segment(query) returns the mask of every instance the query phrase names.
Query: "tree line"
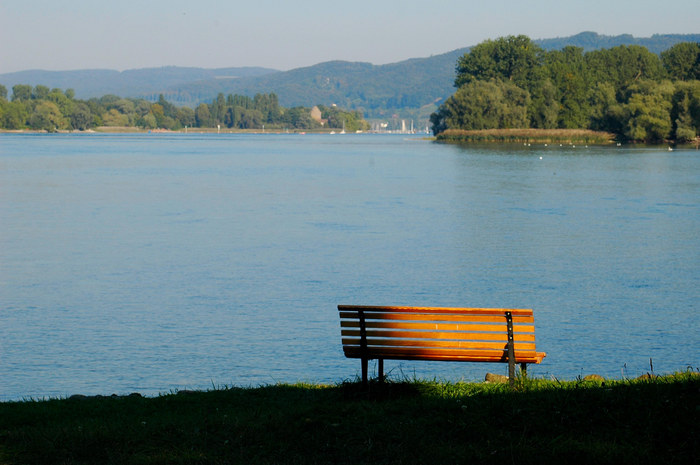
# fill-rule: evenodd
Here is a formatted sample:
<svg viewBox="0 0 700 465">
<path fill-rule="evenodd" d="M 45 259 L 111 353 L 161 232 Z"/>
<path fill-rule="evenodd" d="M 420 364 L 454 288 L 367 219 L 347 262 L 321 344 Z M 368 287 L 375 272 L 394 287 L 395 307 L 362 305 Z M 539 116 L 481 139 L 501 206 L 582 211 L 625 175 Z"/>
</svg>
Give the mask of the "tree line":
<svg viewBox="0 0 700 465">
<path fill-rule="evenodd" d="M 621 139 L 651 143 L 672 140 L 683 142 L 694 140 L 700 133 L 700 44 L 692 42 L 680 43 L 657 55 L 638 45 L 622 46 L 584 53 L 582 48 L 570 46 L 554 51 L 546 51 L 521 34 L 482 42 L 458 59 L 456 65 L 455 92 L 431 116 L 432 129 L 436 135 L 448 129 L 470 130 L 511 128 L 570 129 L 588 129 L 611 132 Z"/>
<path fill-rule="evenodd" d="M 86 100 L 75 99 L 75 90 L 50 89 L 42 85 L 34 86 L 19 84 L 12 87 L 12 96 L 8 99 L 8 90 L 0 84 L 0 129 L 18 130 L 27 129 L 53 132 L 61 130 L 86 130 L 98 127 L 136 127 L 146 129 L 158 129 L 179 130 L 185 128 L 211 128 L 220 127 L 232 129 L 291 129 L 346 128 L 350 131 L 365 130 L 369 127 L 361 112 L 344 110 L 335 106 L 317 106 L 312 109 L 304 107 L 285 108 L 280 106 L 276 94 L 258 94 L 253 97 L 238 95 L 225 96 L 220 93 L 210 104 L 202 103 L 194 109 L 175 106 L 160 95 L 158 101 L 152 102 L 144 99 L 124 98 L 112 95 Z"/>
</svg>

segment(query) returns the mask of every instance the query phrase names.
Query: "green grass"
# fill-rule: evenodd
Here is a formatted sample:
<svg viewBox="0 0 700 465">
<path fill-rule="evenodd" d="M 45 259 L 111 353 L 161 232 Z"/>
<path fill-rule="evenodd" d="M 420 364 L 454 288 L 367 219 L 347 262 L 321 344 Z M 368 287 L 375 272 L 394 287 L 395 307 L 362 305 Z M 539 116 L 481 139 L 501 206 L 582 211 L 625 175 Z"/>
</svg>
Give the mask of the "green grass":
<svg viewBox="0 0 700 465">
<path fill-rule="evenodd" d="M 438 135 L 436 139 L 443 142 L 486 142 L 509 143 L 546 143 L 606 145 L 614 141 L 614 134 L 604 132 L 580 129 L 499 129 L 477 130 L 465 130 L 449 129 Z"/>
<path fill-rule="evenodd" d="M 184 392 L 145 398 L 139 396 L 74 398 L 0 403 L 0 464 L 98 463 L 103 464 L 244 464 L 397 464 L 512 463 L 520 464 L 575 463 L 693 463 L 699 454 L 697 439 L 700 435 L 700 375 L 689 372 L 642 380 L 570 381 L 520 380 L 514 389 L 505 385 L 417 381 L 373 383 L 367 388 L 358 383 L 324 386 L 303 384 L 221 389 L 204 392 Z"/>
</svg>

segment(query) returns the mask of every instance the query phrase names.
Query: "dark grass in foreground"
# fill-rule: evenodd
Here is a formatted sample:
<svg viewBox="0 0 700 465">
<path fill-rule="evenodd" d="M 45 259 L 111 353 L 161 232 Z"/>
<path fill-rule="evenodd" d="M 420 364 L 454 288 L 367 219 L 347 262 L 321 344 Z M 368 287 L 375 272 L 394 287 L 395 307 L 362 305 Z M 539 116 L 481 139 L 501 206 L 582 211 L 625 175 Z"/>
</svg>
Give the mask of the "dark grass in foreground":
<svg viewBox="0 0 700 465">
<path fill-rule="evenodd" d="M 514 390 L 505 385 L 411 381 L 369 385 L 369 390 L 354 382 L 334 386 L 284 385 L 178 393 L 151 398 L 133 397 L 78 398 L 0 403 L 0 464 L 102 463 L 155 464 L 189 463 L 392 464 L 509 463 L 523 464 L 570 463 L 697 463 L 700 432 L 700 377 L 690 372 L 643 380 L 591 382 L 581 380 L 566 382 L 538 380 L 519 381 Z"/>
</svg>

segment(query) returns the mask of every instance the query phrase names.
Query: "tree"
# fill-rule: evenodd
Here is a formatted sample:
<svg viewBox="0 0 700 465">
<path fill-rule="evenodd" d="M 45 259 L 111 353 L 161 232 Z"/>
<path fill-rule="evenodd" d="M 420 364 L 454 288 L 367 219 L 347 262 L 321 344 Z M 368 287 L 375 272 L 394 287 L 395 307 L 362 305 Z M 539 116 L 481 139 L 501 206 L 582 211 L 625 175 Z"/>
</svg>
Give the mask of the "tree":
<svg viewBox="0 0 700 465">
<path fill-rule="evenodd" d="M 32 87 L 29 85 L 18 84 L 12 87 L 13 90 L 12 101 L 27 101 L 31 99 L 32 93 Z"/>
<path fill-rule="evenodd" d="M 213 125 L 211 120 L 211 116 L 208 104 L 201 103 L 195 110 L 195 119 L 197 127 L 212 127 Z"/>
<path fill-rule="evenodd" d="M 36 86 L 35 86 L 32 92 L 32 99 L 38 100 L 42 100 L 47 98 L 50 92 L 50 89 L 46 86 L 42 85 L 38 85 Z"/>
<path fill-rule="evenodd" d="M 36 106 L 33 113 L 30 117 L 29 124 L 32 129 L 39 130 L 45 130 L 49 132 L 54 132 L 60 129 L 65 129 L 68 127 L 68 123 L 67 119 L 63 117 L 57 105 L 49 101 L 41 101 Z"/>
<path fill-rule="evenodd" d="M 63 116 L 68 116 L 72 113 L 75 102 L 67 97 L 60 89 L 52 89 L 48 95 L 46 95 L 45 99 L 52 102 L 56 104 L 61 112 Z"/>
<path fill-rule="evenodd" d="M 253 108 L 254 108 L 262 112 L 264 121 L 271 123 L 277 122 L 281 115 L 277 94 L 271 93 L 269 94 L 255 94 L 253 101 Z"/>
<path fill-rule="evenodd" d="M 195 113 L 193 109 L 189 107 L 182 107 L 177 110 L 176 118 L 181 127 L 192 127 L 196 124 Z"/>
<path fill-rule="evenodd" d="M 632 140 L 648 142 L 660 142 L 670 137 L 672 126 L 670 115 L 671 103 L 674 87 L 670 81 L 664 81 L 659 83 L 651 81 L 643 81 L 630 88 L 628 103 L 622 107 L 626 113 L 627 124 L 625 130 L 625 136 Z"/>
<path fill-rule="evenodd" d="M 254 129 L 261 128 L 263 123 L 263 115 L 261 111 L 254 109 L 243 109 L 241 112 L 239 127 L 243 129 Z"/>
<path fill-rule="evenodd" d="M 176 119 L 178 110 L 176 106 L 166 100 L 163 94 L 160 93 L 158 103 L 163 109 L 164 116 L 172 119 Z"/>
<path fill-rule="evenodd" d="M 115 108 L 113 108 L 108 111 L 102 115 L 103 125 L 111 127 L 124 127 L 129 125 L 129 121 L 128 116 L 120 112 Z"/>
<path fill-rule="evenodd" d="M 308 129 L 320 126 L 320 123 L 316 122 L 312 117 L 309 109 L 302 107 L 294 107 L 287 110 L 284 115 L 284 122 L 291 127 L 299 129 Z"/>
<path fill-rule="evenodd" d="M 157 103 L 152 105 L 150 113 L 155 117 L 156 123 L 156 127 L 161 128 L 167 128 L 166 120 L 166 116 L 164 112 L 164 108 L 159 104 Z"/>
<path fill-rule="evenodd" d="M 209 110 L 211 117 L 212 123 L 215 124 L 222 123 L 223 121 L 226 110 L 226 101 L 223 93 L 219 93 L 215 99 L 210 106 Z"/>
<path fill-rule="evenodd" d="M 525 90 L 520 88 L 511 82 L 492 79 L 488 81 L 477 80 L 460 87 L 454 95 L 447 99 L 443 105 L 431 117 L 433 131 L 436 135 L 447 129 L 458 129 L 473 130 L 503 128 L 524 128 L 529 127 L 527 109 L 530 102 L 530 94 Z"/>
<path fill-rule="evenodd" d="M 144 127 L 142 123 L 143 118 L 150 113 L 151 104 L 152 103 L 142 99 L 137 100 L 130 100 L 134 107 L 133 113 L 134 117 L 134 124 L 140 127 Z M 141 121 L 141 123 L 138 122 Z"/>
<path fill-rule="evenodd" d="M 241 111 L 245 111 L 245 108 L 240 107 L 236 106 L 229 106 L 226 111 L 224 118 L 224 123 L 226 127 L 231 128 L 236 127 L 240 124 L 241 118 Z"/>
<path fill-rule="evenodd" d="M 83 102 L 78 102 L 74 107 L 72 112 L 69 116 L 71 128 L 78 130 L 83 131 L 92 127 L 94 123 L 94 119 L 91 111 L 88 105 Z"/>
<path fill-rule="evenodd" d="M 561 128 L 581 128 L 586 127 L 589 117 L 588 98 L 589 77 L 582 48 L 569 46 L 559 51 L 552 51 L 546 54 L 545 60 L 547 73 L 554 86 L 558 89 L 559 97 L 559 111 L 556 125 Z"/>
<path fill-rule="evenodd" d="M 683 81 L 700 79 L 700 43 L 684 42 L 675 45 L 660 54 L 661 60 L 670 78 Z"/>
<path fill-rule="evenodd" d="M 8 93 L 7 89 L 4 85 L 0 84 L 0 99 L 5 100 L 7 100 Z"/>
<path fill-rule="evenodd" d="M 369 124 L 364 120 L 363 115 L 359 110 L 351 111 L 344 110 L 336 106 L 330 106 L 318 105 L 317 107 L 321 113 L 319 119 L 325 119 L 326 121 L 325 126 L 329 128 L 344 128 L 348 131 L 363 131 L 369 129 Z"/>
<path fill-rule="evenodd" d="M 155 117 L 152 113 L 148 113 L 139 120 L 139 125 L 147 129 L 153 129 L 157 128 L 157 122 Z"/>
<path fill-rule="evenodd" d="M 111 94 L 107 94 L 99 98 L 99 103 L 104 106 L 109 107 L 111 105 L 122 99 L 119 96 Z"/>
<path fill-rule="evenodd" d="M 531 103 L 528 108 L 528 112 L 531 126 L 536 128 L 547 129 L 553 129 L 558 127 L 558 119 L 560 104 L 558 96 L 559 92 L 555 85 L 547 78 L 538 88 L 534 89 L 531 95 Z"/>
<path fill-rule="evenodd" d="M 456 69 L 455 87 L 460 87 L 475 80 L 482 80 L 499 79 L 505 81 L 511 81 L 522 88 L 528 89 L 535 80 L 542 62 L 542 49 L 531 41 L 527 36 L 520 35 L 518 36 L 509 36 L 483 42 L 472 48 L 471 51 L 458 59 Z"/>
<path fill-rule="evenodd" d="M 27 106 L 21 101 L 12 101 L 4 104 L 4 111 L 2 116 L 2 120 L 0 120 L 0 126 L 7 129 L 23 129 L 26 127 L 29 116 L 29 112 Z"/>
<path fill-rule="evenodd" d="M 585 55 L 587 66 L 591 75 L 591 84 L 601 82 L 610 82 L 618 89 L 622 91 L 639 80 L 661 80 L 665 72 L 658 56 L 648 51 L 645 47 L 634 45 L 628 46 L 622 45 L 610 49 L 591 51 Z"/>
<path fill-rule="evenodd" d="M 616 89 L 610 82 L 602 82 L 596 84 L 589 94 L 589 104 L 590 112 L 589 116 L 590 120 L 588 125 L 592 130 L 607 131 L 617 134 L 622 134 L 625 122 L 624 120 L 625 116 L 623 109 L 616 99 Z"/>
<path fill-rule="evenodd" d="M 679 142 L 685 142 L 693 140 L 697 137 L 700 132 L 700 81 L 694 80 L 685 82 L 677 82 L 675 92 L 672 98 L 672 106 L 670 114 L 673 128 L 672 131 L 674 139 Z"/>
<path fill-rule="evenodd" d="M 113 108 L 117 109 L 121 113 L 127 115 L 133 115 L 136 111 L 136 106 L 133 101 L 126 99 L 122 98 L 112 103 L 107 106 L 109 109 Z M 143 110 L 147 113 L 150 109 L 150 105 Z"/>
</svg>

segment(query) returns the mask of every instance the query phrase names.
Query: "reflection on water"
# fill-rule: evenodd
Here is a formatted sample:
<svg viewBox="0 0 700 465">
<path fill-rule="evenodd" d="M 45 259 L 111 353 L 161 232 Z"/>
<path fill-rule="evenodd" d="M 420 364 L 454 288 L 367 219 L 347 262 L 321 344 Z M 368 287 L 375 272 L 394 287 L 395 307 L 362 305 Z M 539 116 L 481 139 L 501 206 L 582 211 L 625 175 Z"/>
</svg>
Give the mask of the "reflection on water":
<svg viewBox="0 0 700 465">
<path fill-rule="evenodd" d="M 149 395 L 174 389 L 300 381 L 335 382 L 356 376 L 358 365 L 342 356 L 337 303 L 515 307 L 534 308 L 539 349 L 549 353 L 543 364 L 530 369 L 533 375 L 567 378 L 594 372 L 607 376 L 637 375 L 648 370 L 650 357 L 659 372 L 699 366 L 700 328 L 696 318 L 700 284 L 700 158 L 695 150 L 669 152 L 655 149 L 443 145 L 395 136 L 199 135 L 1 135 L 0 150 L 0 399 L 138 391 Z M 486 371 L 503 372 L 502 365 L 386 362 L 386 370 L 397 375 L 479 380 Z"/>
</svg>

